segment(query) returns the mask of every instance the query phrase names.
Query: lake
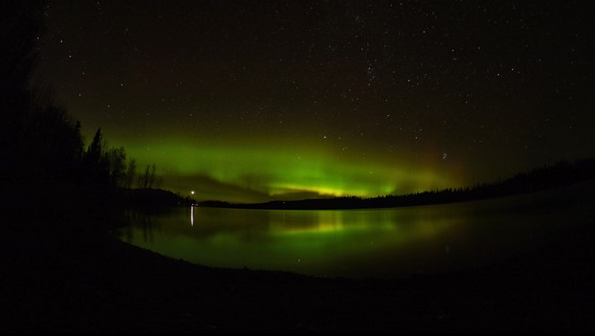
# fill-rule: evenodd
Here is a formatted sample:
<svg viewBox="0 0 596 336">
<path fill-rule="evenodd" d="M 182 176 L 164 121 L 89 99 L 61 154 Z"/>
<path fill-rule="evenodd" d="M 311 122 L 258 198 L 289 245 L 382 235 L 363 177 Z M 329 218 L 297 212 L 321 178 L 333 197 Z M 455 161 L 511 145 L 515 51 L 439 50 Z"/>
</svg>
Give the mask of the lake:
<svg viewBox="0 0 596 336">
<path fill-rule="evenodd" d="M 131 244 L 171 257 L 207 266 L 227 268 L 289 271 L 313 276 L 361 278 L 393 278 L 419 273 L 436 273 L 483 265 L 538 248 L 576 226 L 594 222 L 594 186 L 590 183 L 543 192 L 470 202 L 396 208 L 341 210 L 266 210 L 183 207 L 152 215 L 131 211 L 127 215 L 131 225 L 121 232 L 121 239 Z"/>
</svg>

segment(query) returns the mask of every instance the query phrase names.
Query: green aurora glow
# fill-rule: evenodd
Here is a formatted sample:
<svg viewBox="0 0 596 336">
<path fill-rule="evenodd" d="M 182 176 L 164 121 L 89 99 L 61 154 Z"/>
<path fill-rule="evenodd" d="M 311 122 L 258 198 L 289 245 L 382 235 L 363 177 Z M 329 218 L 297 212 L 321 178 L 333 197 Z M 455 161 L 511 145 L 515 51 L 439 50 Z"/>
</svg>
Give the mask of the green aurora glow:
<svg viewBox="0 0 596 336">
<path fill-rule="evenodd" d="M 47 31 L 39 37 L 40 63 L 35 77 L 55 88 L 56 99 L 80 123 L 88 145 L 98 127 L 112 146 L 124 146 L 128 159 L 135 158 L 139 172 L 154 163 L 163 179 L 162 187 L 188 196 L 193 189 L 197 200 L 213 199 L 234 202 L 254 202 L 348 195 L 371 197 L 490 183 L 560 160 L 572 161 L 594 156 L 593 31 L 592 11 L 575 2 L 379 1 L 349 1 L 329 2 L 277 1 L 257 2 L 167 1 L 53 2 L 44 9 Z"/>
<path fill-rule="evenodd" d="M 411 164 L 394 162 L 372 158 L 365 160 L 355 158 L 350 154 L 301 145 L 290 146 L 279 143 L 247 143 L 243 145 L 231 143 L 204 143 L 197 145 L 188 140 L 161 140 L 137 142 L 117 139 L 115 143 L 124 144 L 129 157 L 136 159 L 140 169 L 146 165 L 157 162 L 159 172 L 163 179 L 163 186 L 187 196 L 192 189 L 198 191 L 195 196 L 198 200 L 219 199 L 235 202 L 264 201 L 274 199 L 296 199 L 312 197 L 347 196 L 371 197 L 390 194 L 398 194 L 451 187 L 460 183 L 445 172 L 426 168 L 417 167 Z M 221 189 L 230 189 L 228 193 Z"/>
</svg>

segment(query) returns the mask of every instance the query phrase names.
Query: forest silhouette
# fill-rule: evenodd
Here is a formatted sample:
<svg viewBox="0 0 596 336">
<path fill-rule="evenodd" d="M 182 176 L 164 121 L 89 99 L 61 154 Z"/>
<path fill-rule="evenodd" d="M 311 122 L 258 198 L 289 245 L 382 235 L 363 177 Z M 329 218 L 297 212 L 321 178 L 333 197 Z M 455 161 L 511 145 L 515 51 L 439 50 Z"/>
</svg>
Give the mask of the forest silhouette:
<svg viewBox="0 0 596 336">
<path fill-rule="evenodd" d="M 161 183 L 155 164 L 146 166 L 142 172 L 138 173 L 136 159 L 128 158 L 124 147 L 110 146 L 99 127 L 90 143 L 85 149 L 80 122 L 75 120 L 57 103 L 50 87 L 32 78 L 39 60 L 39 38 L 44 32 L 44 22 L 43 17 L 44 1 L 20 1 L 3 5 L 3 11 L 12 15 L 3 15 L 2 26 L 3 50 L 0 65 L 0 90 L 2 106 L 2 119 L 0 123 L 0 178 L 5 199 L 2 205 L 6 208 L 23 210 L 34 204 L 40 213 L 74 212 L 83 213 L 92 213 L 100 217 L 115 217 L 124 207 L 139 206 L 176 205 L 192 201 L 164 190 L 158 190 Z"/>
</svg>

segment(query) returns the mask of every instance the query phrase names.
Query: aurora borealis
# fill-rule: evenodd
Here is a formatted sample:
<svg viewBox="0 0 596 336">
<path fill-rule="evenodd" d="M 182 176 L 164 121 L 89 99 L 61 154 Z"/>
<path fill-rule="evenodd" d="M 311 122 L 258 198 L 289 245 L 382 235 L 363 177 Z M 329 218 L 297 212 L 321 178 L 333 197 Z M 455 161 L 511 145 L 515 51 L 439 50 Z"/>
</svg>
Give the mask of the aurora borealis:
<svg viewBox="0 0 596 336">
<path fill-rule="evenodd" d="M 124 146 L 129 158 L 136 158 L 139 168 L 154 162 L 163 178 L 162 187 L 188 195 L 193 189 L 198 200 L 211 199 L 244 202 L 346 195 L 373 196 L 466 186 L 495 180 L 563 159 L 570 160 L 594 156 L 594 62 L 594 3 L 570 1 L 518 1 L 506 2 L 468 1 L 116 1 L 48 1 L 45 13 L 47 29 L 40 39 L 40 61 L 36 79 L 53 87 L 58 100 L 81 125 L 88 143 L 99 126 L 111 145 Z"/>
</svg>

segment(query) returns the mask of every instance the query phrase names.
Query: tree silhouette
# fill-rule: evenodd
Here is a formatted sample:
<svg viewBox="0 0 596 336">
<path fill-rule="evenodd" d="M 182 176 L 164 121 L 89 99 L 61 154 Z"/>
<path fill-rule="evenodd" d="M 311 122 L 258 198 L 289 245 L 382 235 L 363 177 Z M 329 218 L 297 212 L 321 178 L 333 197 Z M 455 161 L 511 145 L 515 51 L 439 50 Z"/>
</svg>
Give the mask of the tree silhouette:
<svg viewBox="0 0 596 336">
<path fill-rule="evenodd" d="M 151 165 L 147 165 L 143 174 L 139 176 L 139 188 L 148 189 L 150 189 L 154 187 L 156 183 L 157 179 L 156 175 L 156 166 L 157 165 L 153 164 Z"/>
<path fill-rule="evenodd" d="M 99 162 L 102 154 L 102 151 L 105 146 L 105 142 L 101 133 L 101 128 L 98 128 L 94 136 L 92 143 L 88 147 L 86 155 L 87 160 L 91 162 Z"/>
<path fill-rule="evenodd" d="M 133 187 L 133 183 L 136 172 L 136 161 L 135 159 L 131 159 L 128 165 L 125 175 L 125 179 L 124 186 L 126 189 L 130 189 Z"/>
<path fill-rule="evenodd" d="M 118 186 L 123 185 L 125 181 L 126 161 L 126 154 L 123 146 L 118 148 L 109 148 L 106 154 L 106 159 L 108 167 L 108 172 L 110 179 L 110 185 L 114 186 Z"/>
<path fill-rule="evenodd" d="M 109 182 L 109 166 L 106 155 L 103 154 L 107 145 L 101 132 L 101 128 L 98 128 L 91 143 L 88 147 L 84 155 L 84 168 L 91 179 L 105 182 Z"/>
</svg>

